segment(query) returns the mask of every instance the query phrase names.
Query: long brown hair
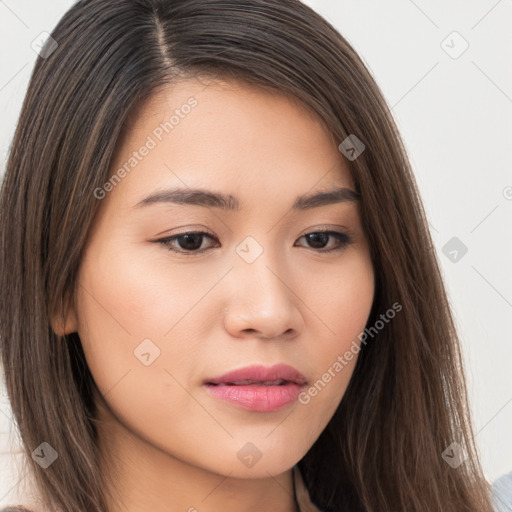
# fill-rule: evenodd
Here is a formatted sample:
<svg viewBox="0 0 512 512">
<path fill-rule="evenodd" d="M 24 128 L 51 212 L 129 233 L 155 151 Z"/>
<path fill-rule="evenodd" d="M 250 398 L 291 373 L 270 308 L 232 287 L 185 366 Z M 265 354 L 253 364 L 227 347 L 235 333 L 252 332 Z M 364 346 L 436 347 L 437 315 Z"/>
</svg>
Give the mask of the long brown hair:
<svg viewBox="0 0 512 512">
<path fill-rule="evenodd" d="M 376 292 L 368 325 L 373 325 L 395 301 L 404 309 L 362 348 L 352 379 L 336 413 L 299 465 L 313 501 L 324 511 L 490 512 L 491 502 L 474 446 L 458 340 L 422 206 L 400 135 L 378 86 L 354 49 L 327 21 L 297 0 L 91 0 L 77 2 L 63 17 L 50 36 L 58 43 L 36 61 L 9 155 L 0 204 L 1 355 L 5 370 L 7 390 L 31 471 L 46 505 L 70 512 L 106 511 L 105 491 L 108 475 L 101 475 L 93 397 L 94 381 L 85 360 L 77 333 L 57 337 L 50 325 L 50 318 L 74 298 L 77 274 L 92 221 L 100 203 L 93 192 L 108 180 L 111 161 L 122 127 L 139 102 L 162 86 L 189 75 L 234 79 L 285 93 L 310 107 L 339 144 L 353 134 L 366 146 L 359 158 L 346 160 L 361 198 L 361 211 L 376 275 Z M 58 461 L 44 469 L 29 456 L 43 442 L 48 442 L 58 454 Z M 442 453 L 455 441 L 468 456 L 456 469 L 445 462 Z"/>
</svg>

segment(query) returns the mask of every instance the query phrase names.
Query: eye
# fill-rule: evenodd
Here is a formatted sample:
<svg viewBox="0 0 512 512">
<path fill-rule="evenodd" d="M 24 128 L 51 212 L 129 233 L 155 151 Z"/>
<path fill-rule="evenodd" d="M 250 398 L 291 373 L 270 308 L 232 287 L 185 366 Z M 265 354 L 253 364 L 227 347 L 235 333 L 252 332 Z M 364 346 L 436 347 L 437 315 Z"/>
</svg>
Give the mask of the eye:
<svg viewBox="0 0 512 512">
<path fill-rule="evenodd" d="M 203 242 L 205 238 L 218 242 L 217 238 L 203 231 L 197 232 L 188 232 L 182 233 L 161 239 L 156 241 L 170 251 L 186 255 L 200 254 L 214 247 L 203 247 Z M 341 251 L 352 242 L 352 238 L 346 233 L 334 231 L 320 230 L 303 235 L 299 240 L 303 238 L 306 239 L 311 248 L 319 252 L 328 252 Z M 334 247 L 326 248 L 331 240 L 335 242 Z"/>
<path fill-rule="evenodd" d="M 306 234 L 301 237 L 307 240 L 308 243 L 311 244 L 311 248 L 316 250 L 319 252 L 326 252 L 341 251 L 352 242 L 352 238 L 346 233 L 334 231 L 323 230 L 317 231 Z M 329 244 L 329 239 L 334 239 L 336 242 L 335 246 L 327 249 L 323 248 Z"/>
<path fill-rule="evenodd" d="M 212 240 L 218 240 L 206 232 L 187 232 L 158 240 L 157 241 L 170 251 L 190 255 L 204 252 L 208 249 L 201 248 L 203 240 L 206 237 Z M 175 242 L 179 247 L 177 250 L 176 247 Z"/>
</svg>

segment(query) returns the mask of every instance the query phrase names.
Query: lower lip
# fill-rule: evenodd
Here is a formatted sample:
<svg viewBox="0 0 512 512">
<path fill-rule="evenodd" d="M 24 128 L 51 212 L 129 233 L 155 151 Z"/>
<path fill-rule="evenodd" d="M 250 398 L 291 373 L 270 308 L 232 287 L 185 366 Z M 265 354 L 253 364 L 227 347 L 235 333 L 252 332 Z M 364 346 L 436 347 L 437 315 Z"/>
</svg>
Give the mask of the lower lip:
<svg viewBox="0 0 512 512">
<path fill-rule="evenodd" d="M 296 401 L 303 387 L 294 383 L 290 383 L 282 385 L 222 385 L 205 384 L 205 387 L 210 393 L 221 400 L 225 401 L 244 409 L 257 412 L 269 412 L 278 410 Z"/>
</svg>

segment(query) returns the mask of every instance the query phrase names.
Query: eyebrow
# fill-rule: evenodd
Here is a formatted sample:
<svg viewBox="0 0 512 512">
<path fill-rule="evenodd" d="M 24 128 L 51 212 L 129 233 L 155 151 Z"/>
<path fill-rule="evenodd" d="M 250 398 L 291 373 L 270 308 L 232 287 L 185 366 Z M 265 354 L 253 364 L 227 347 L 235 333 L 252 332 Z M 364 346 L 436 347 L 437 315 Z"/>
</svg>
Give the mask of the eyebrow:
<svg viewBox="0 0 512 512">
<path fill-rule="evenodd" d="M 171 203 L 221 209 L 231 211 L 240 211 L 240 202 L 236 197 L 206 190 L 197 188 L 178 188 L 154 192 L 136 204 L 134 208 L 162 203 Z M 323 191 L 312 194 L 308 194 L 297 197 L 291 209 L 297 211 L 306 210 L 333 204 L 360 200 L 360 194 L 353 190 L 345 187 L 341 187 L 327 191 Z"/>
</svg>

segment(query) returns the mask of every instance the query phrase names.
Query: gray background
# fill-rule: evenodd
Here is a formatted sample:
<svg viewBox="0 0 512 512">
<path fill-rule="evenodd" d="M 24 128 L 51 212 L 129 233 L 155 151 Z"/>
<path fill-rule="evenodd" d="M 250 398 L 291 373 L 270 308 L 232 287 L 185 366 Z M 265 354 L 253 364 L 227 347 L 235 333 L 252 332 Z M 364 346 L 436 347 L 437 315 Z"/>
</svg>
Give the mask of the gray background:
<svg viewBox="0 0 512 512">
<path fill-rule="evenodd" d="M 491 480 L 512 469 L 512 344 L 512 276 L 509 270 L 512 253 L 511 229 L 512 197 L 511 149 L 512 121 L 512 23 L 512 0 L 455 1 L 397 0 L 382 2 L 375 0 L 310 0 L 306 2 L 332 22 L 357 50 L 369 67 L 387 99 L 403 136 L 422 194 L 449 294 L 463 342 L 477 442 L 486 476 Z M 41 32 L 49 32 L 73 2 L 60 0 L 51 2 L 0 0 L 0 173 L 4 170 L 7 153 L 36 54 L 31 45 Z M 0 506 L 21 499 L 22 487 L 26 482 L 16 469 L 19 450 L 5 391 L 0 386 Z M 462 256 L 461 244 L 467 247 L 467 253 Z"/>
</svg>

